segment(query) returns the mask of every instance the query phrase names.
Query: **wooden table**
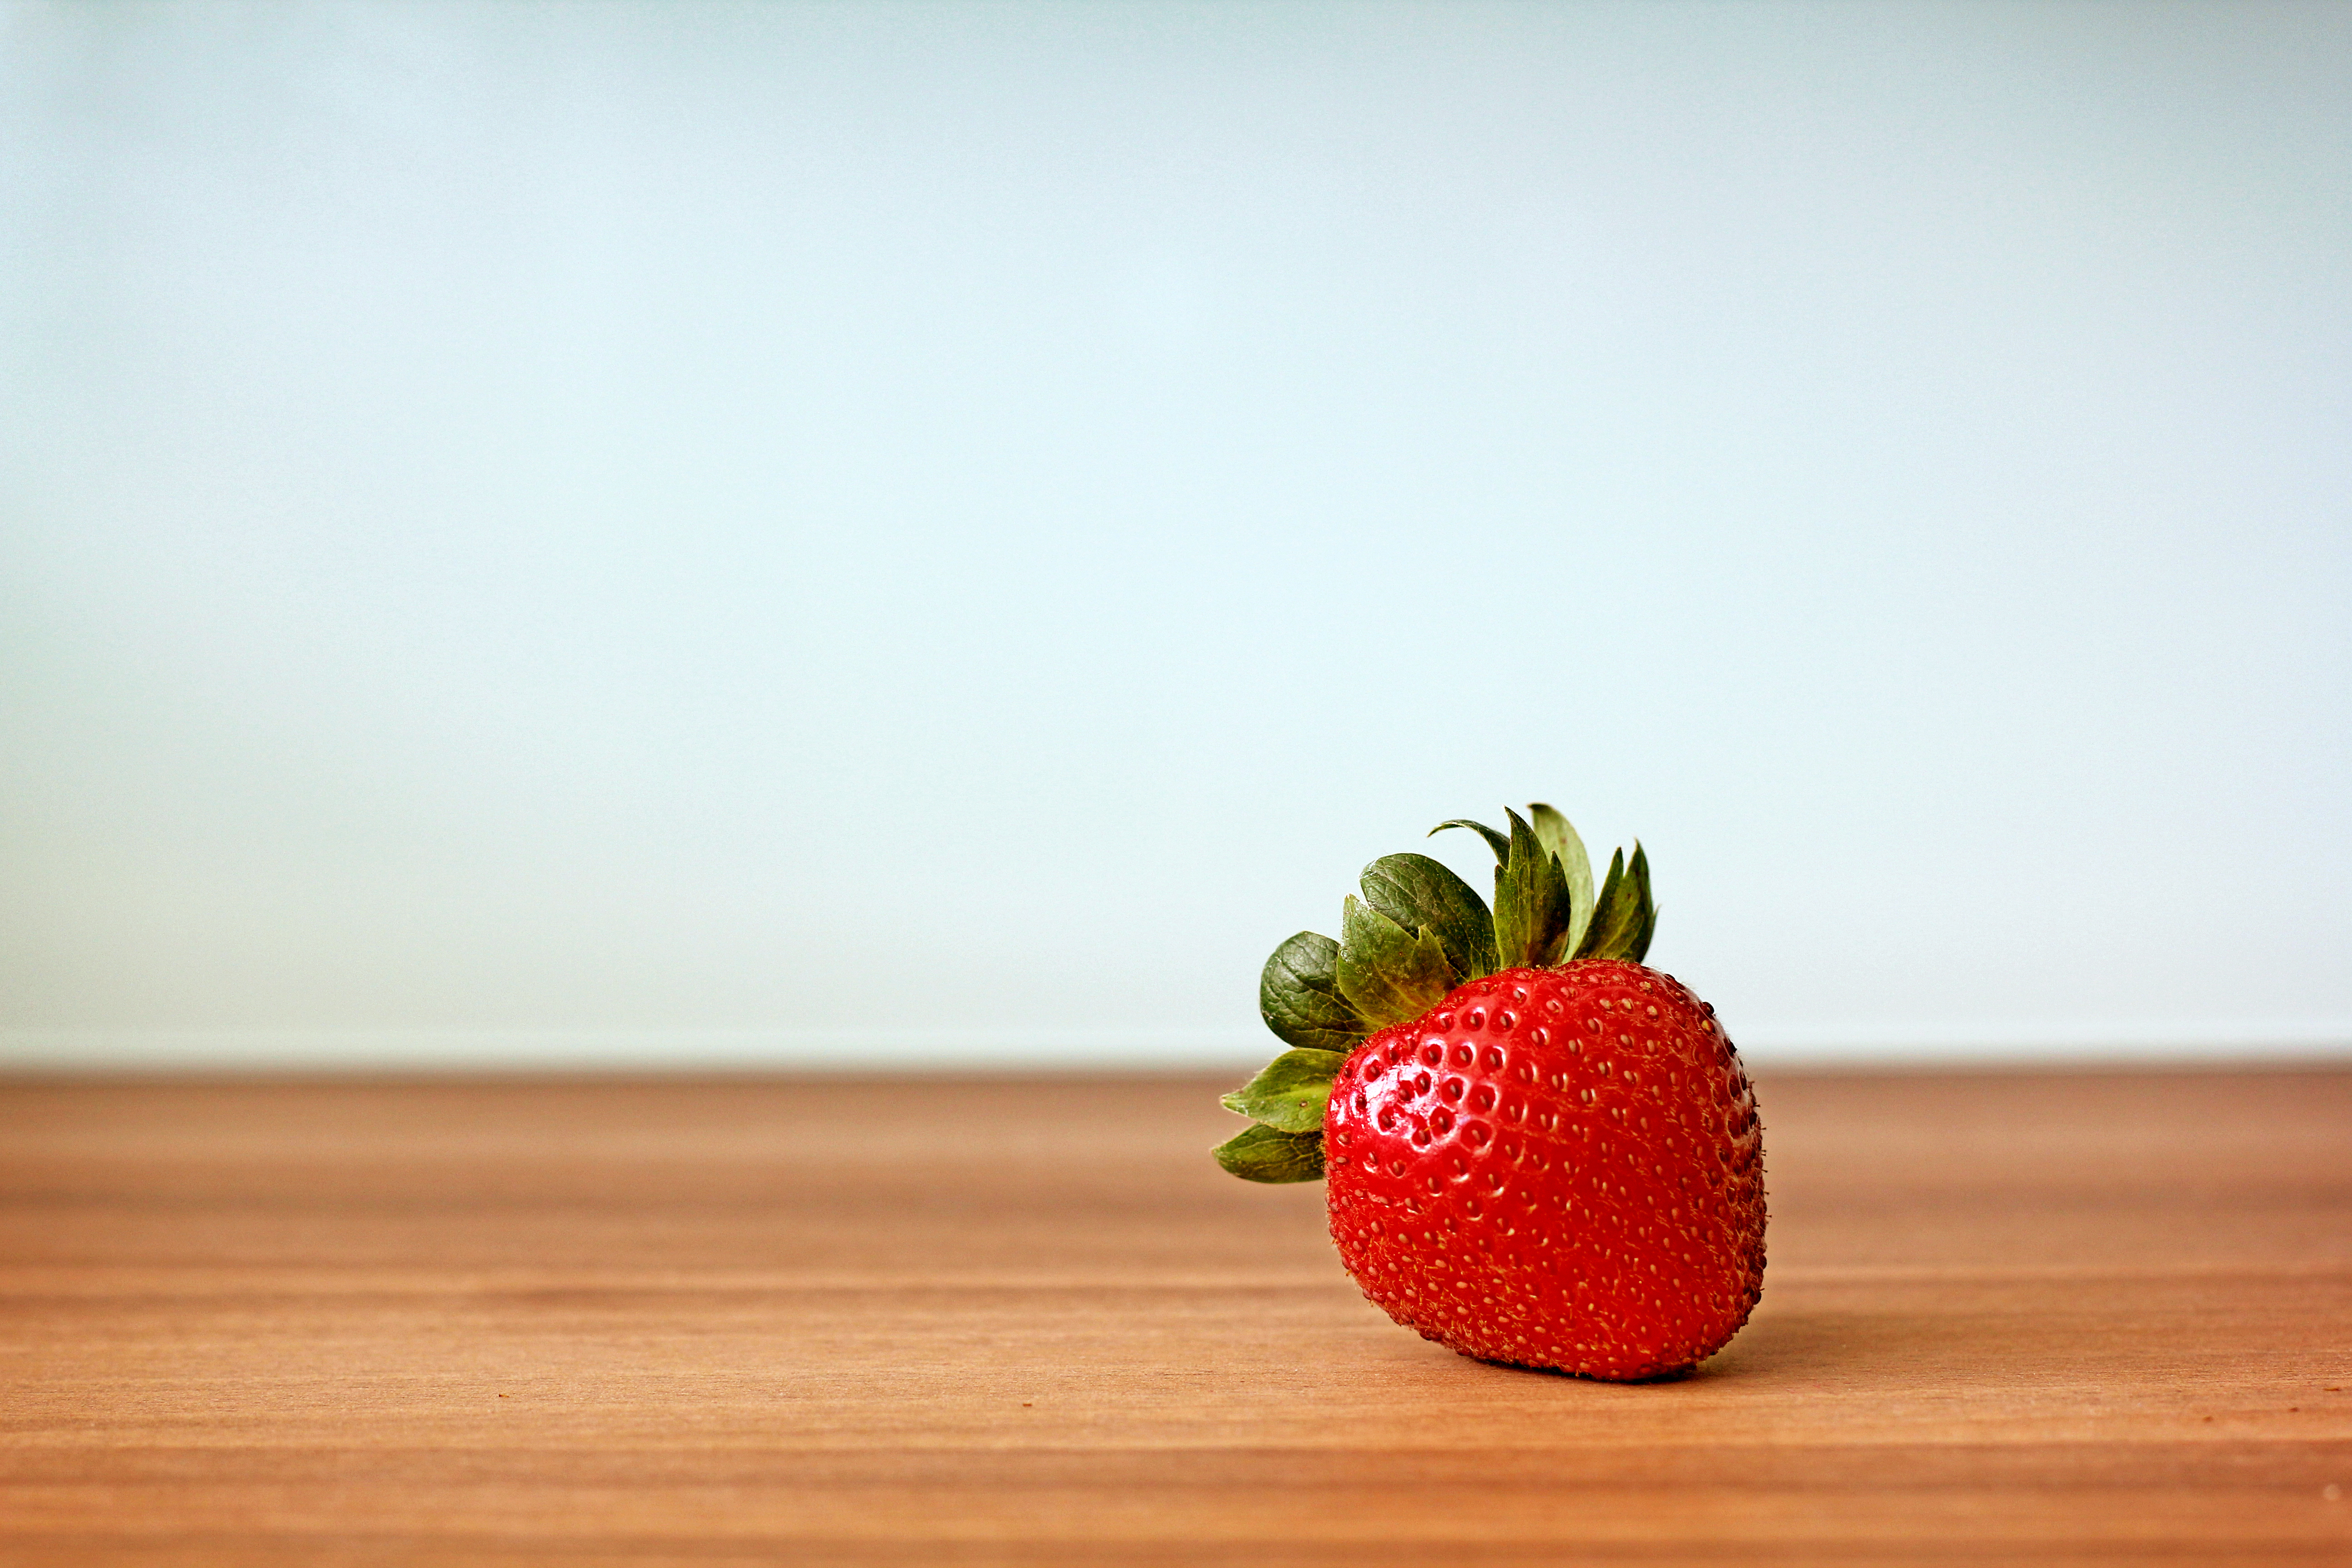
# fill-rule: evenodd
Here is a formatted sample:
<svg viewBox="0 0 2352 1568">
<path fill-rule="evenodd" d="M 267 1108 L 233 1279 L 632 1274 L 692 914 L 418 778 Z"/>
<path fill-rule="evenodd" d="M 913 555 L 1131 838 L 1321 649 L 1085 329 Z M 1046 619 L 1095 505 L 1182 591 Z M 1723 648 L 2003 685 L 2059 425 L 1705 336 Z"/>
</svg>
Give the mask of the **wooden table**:
<svg viewBox="0 0 2352 1568">
<path fill-rule="evenodd" d="M 1773 1216 L 1764 1306 L 1732 1347 L 1684 1382 L 1619 1387 L 1471 1363 L 1391 1325 L 1340 1275 L 1321 1229 L 1320 1188 L 1253 1188 L 1221 1175 L 1203 1152 L 1229 1126 L 1206 1081 L 1156 1079 L 0 1081 L 0 1564 L 936 1564 L 2131 1563 L 2352 1563 L 2352 1071 L 2220 1074 L 1765 1077 Z"/>
</svg>

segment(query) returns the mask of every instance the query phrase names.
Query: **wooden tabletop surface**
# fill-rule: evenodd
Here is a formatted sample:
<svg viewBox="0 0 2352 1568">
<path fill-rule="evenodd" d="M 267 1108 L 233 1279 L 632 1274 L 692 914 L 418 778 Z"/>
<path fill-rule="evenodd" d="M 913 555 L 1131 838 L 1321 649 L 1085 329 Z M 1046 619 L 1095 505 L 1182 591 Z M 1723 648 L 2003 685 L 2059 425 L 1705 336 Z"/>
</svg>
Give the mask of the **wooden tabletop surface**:
<svg viewBox="0 0 2352 1568">
<path fill-rule="evenodd" d="M 1218 1173 L 1204 1150 L 1232 1128 L 1205 1079 L 0 1081 L 0 1564 L 1405 1564 L 2352 1563 L 2352 1071 L 1762 1078 L 1772 1216 L 1763 1307 L 1728 1350 L 1681 1382 L 1619 1387 L 1469 1363 L 1395 1327 L 1354 1292 L 1322 1232 L 1320 1187 L 1252 1188 Z"/>
</svg>

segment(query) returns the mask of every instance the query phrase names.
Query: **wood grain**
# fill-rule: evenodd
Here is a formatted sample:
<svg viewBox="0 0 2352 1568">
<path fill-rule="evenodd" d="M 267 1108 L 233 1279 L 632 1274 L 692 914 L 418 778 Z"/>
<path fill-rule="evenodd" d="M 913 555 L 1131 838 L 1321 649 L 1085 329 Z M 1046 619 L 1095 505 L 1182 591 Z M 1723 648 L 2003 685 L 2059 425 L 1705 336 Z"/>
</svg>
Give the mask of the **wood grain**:
<svg viewBox="0 0 2352 1568">
<path fill-rule="evenodd" d="M 1255 1189 L 1222 1176 L 1202 1152 L 1229 1128 L 1205 1080 L 0 1082 L 0 1564 L 724 1564 L 2348 1563 L 2352 1547 L 2352 1072 L 2182 1074 L 1767 1077 L 1761 1086 L 1774 1215 L 1764 1306 L 1732 1347 L 1684 1382 L 1615 1387 L 1470 1363 L 1399 1330 L 1355 1294 L 1320 1231 L 1320 1188 Z"/>
</svg>

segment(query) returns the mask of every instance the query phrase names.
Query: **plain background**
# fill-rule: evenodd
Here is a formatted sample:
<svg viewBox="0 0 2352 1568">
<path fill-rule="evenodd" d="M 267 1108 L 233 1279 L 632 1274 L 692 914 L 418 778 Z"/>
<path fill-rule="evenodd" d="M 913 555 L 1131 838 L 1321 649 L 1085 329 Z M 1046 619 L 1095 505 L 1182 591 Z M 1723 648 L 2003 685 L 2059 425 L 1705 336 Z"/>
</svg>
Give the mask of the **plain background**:
<svg viewBox="0 0 2352 1568">
<path fill-rule="evenodd" d="M 1549 799 L 1597 845 L 1647 844 L 1664 908 L 1654 959 L 1713 1000 L 1756 1058 L 2325 1052 L 2352 1041 L 2352 9 L 2340 5 L 100 5 L 0 6 L 0 1061 L 1178 1064 L 1258 1054 L 1257 964 L 1292 930 L 1331 929 L 1356 870 L 1444 818 Z M 1484 847 L 1457 833 L 1433 844 L 1483 885 Z"/>
</svg>

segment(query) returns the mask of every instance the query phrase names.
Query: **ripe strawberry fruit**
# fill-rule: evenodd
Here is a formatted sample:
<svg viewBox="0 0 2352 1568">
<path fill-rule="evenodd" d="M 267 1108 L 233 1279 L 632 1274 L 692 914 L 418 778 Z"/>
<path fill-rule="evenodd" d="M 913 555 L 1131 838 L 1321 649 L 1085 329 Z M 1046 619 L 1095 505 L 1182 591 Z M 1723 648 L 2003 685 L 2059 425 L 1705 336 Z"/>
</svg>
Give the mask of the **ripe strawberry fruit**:
<svg viewBox="0 0 2352 1568">
<path fill-rule="evenodd" d="M 1708 1007 L 1670 976 L 1642 965 L 1656 920 L 1644 851 L 1616 855 L 1597 894 L 1584 847 L 1561 814 L 1538 804 L 1504 833 L 1467 821 L 1497 854 L 1494 909 L 1439 862 L 1420 855 L 1389 856 L 1365 868 L 1362 898 L 1345 900 L 1339 942 L 1304 931 L 1277 947 L 1261 977 L 1261 1013 L 1291 1047 L 1223 1103 L 1257 1123 L 1215 1151 L 1228 1172 L 1265 1183 L 1328 1179 L 1331 1233 L 1346 1268 L 1371 1300 L 1425 1337 L 1475 1358 L 1622 1381 L 1682 1372 L 1728 1342 L 1759 1299 L 1765 1218 L 1759 1130 L 1752 1091 L 1734 1049 Z"/>
</svg>

